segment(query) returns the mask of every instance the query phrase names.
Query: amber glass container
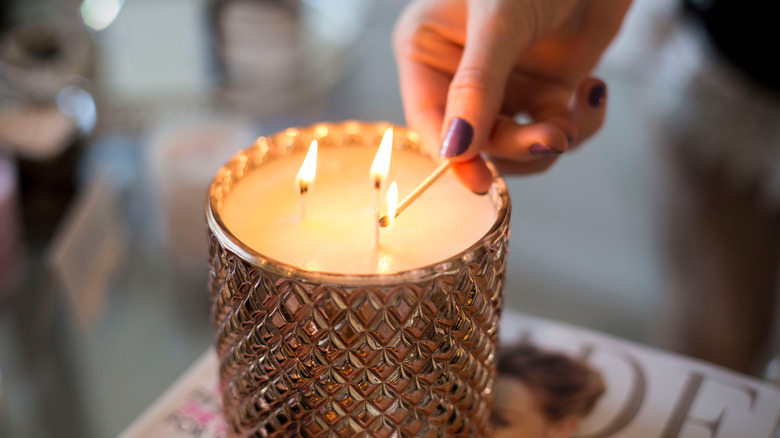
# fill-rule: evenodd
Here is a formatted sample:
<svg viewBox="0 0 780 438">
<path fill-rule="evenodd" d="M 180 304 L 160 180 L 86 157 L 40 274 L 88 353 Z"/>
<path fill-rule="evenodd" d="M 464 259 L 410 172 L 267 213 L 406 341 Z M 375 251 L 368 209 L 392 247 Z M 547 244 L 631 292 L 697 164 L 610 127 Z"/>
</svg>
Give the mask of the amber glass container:
<svg viewBox="0 0 780 438">
<path fill-rule="evenodd" d="M 236 156 L 220 170 L 211 186 L 206 210 L 210 241 L 212 317 L 217 330 L 216 349 L 219 357 L 223 407 L 231 436 L 432 436 L 489 436 L 493 389 L 497 371 L 498 322 L 502 306 L 509 228 L 510 202 L 504 181 L 494 172 L 494 183 L 489 193 L 497 214 L 492 228 L 469 248 L 438 263 L 398 273 L 362 275 L 313 272 L 272 260 L 234 237 L 221 219 L 222 202 L 247 173 L 262 171 L 264 162 L 307 149 L 313 138 L 323 147 L 349 144 L 375 148 L 388 124 L 349 122 L 292 129 L 259 140 Z M 396 147 L 420 151 L 417 135 L 395 126 Z"/>
</svg>

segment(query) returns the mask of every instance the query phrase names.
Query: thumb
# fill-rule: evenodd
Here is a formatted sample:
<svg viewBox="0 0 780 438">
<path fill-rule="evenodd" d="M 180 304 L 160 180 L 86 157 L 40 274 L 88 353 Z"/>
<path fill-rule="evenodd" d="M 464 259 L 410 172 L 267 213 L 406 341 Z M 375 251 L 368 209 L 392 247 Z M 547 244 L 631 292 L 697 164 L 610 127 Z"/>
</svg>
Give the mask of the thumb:
<svg viewBox="0 0 780 438">
<path fill-rule="evenodd" d="M 458 67 L 449 86 L 445 114 L 445 122 L 440 155 L 458 162 L 474 159 L 487 141 L 500 109 L 509 73 L 523 46 L 530 43 L 532 28 L 525 26 L 519 26 L 513 19 L 518 16 L 517 11 L 505 9 L 516 9 L 515 2 L 470 2 L 469 7 L 464 48 Z"/>
</svg>

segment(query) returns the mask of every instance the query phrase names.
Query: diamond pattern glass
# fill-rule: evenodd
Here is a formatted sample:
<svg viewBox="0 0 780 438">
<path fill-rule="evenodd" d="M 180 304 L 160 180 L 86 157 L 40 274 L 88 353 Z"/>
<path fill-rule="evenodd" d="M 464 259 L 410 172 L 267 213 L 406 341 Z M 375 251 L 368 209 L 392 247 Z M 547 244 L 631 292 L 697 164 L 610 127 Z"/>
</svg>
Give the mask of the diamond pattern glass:
<svg viewBox="0 0 780 438">
<path fill-rule="evenodd" d="M 207 208 L 211 269 L 212 317 L 217 330 L 216 348 L 219 358 L 224 412 L 232 437 L 341 437 L 364 436 L 390 437 L 489 436 L 498 343 L 498 321 L 501 310 L 509 227 L 510 204 L 504 181 L 497 176 L 491 194 L 498 213 L 494 227 L 474 246 L 444 261 L 412 271 L 386 275 L 340 275 L 307 271 L 267 259 L 232 236 L 218 216 L 224 198 L 241 178 L 267 161 L 304 148 L 316 137 L 321 145 L 348 143 L 375 148 L 388 124 L 348 122 L 289 130 L 270 137 L 261 137 L 252 147 L 239 153 L 219 172 L 211 188 Z M 420 150 L 416 133 L 394 126 L 395 138 L 402 138 L 402 147 Z"/>
</svg>

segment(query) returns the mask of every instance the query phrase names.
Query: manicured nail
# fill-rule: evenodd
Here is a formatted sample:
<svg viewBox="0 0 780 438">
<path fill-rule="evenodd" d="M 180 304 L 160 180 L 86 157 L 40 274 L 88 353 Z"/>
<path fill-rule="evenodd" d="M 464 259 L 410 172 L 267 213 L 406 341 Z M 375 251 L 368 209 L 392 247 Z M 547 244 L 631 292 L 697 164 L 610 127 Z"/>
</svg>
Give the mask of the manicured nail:
<svg viewBox="0 0 780 438">
<path fill-rule="evenodd" d="M 596 84 L 590 91 L 588 97 L 588 101 L 591 107 L 598 107 L 604 103 L 606 92 L 606 87 L 602 84 Z"/>
<path fill-rule="evenodd" d="M 458 156 L 466 152 L 472 142 L 473 136 L 473 128 L 471 124 L 465 120 L 457 117 L 452 120 L 443 140 L 440 151 L 440 156 L 446 158 L 450 158 Z"/>
<path fill-rule="evenodd" d="M 540 143 L 534 143 L 529 147 L 529 151 L 531 155 L 539 157 L 548 157 L 557 156 L 561 155 L 561 152 L 555 150 L 544 144 Z"/>
</svg>

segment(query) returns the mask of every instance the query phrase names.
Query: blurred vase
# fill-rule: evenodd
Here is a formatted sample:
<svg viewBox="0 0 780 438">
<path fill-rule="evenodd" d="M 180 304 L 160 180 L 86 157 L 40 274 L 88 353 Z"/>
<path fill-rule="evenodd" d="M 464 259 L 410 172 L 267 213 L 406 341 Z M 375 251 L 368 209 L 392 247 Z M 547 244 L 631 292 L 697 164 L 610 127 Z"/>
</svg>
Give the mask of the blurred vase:
<svg viewBox="0 0 780 438">
<path fill-rule="evenodd" d="M 21 104 L 12 108 L 0 111 L 0 144 L 10 148 L 15 154 L 18 165 L 22 215 L 28 237 L 34 240 L 48 239 L 65 212 L 76 190 L 76 168 L 83 149 L 83 143 L 75 122 L 52 104 Z"/>
<path fill-rule="evenodd" d="M 205 219 L 202 212 L 209 185 L 214 174 L 236 151 L 254 140 L 247 123 L 226 119 L 210 118 L 206 119 L 192 119 L 163 125 L 153 133 L 147 145 L 150 170 L 161 215 L 162 239 L 169 254 L 173 270 L 182 289 L 188 291 L 203 290 L 203 304 L 208 302 L 205 288 L 208 271 L 206 256 L 207 248 Z"/>
<path fill-rule="evenodd" d="M 311 1 L 289 0 L 217 0 L 210 3 L 209 15 L 213 36 L 213 53 L 219 85 L 218 96 L 230 105 L 253 114 L 265 114 L 287 110 L 322 96 L 335 85 L 357 58 L 365 41 L 364 34 L 372 2 L 348 0 Z"/>
<path fill-rule="evenodd" d="M 27 235 L 34 240 L 49 239 L 76 191 L 76 170 L 86 137 L 93 130 L 96 119 L 96 108 L 91 95 L 85 90 L 93 73 L 93 45 L 90 36 L 79 17 L 76 5 L 66 1 L 36 2 L 18 2 L 10 8 L 18 12 L 16 21 L 6 23 L 9 27 L 0 36 L 0 89 L 8 96 L 0 107 L 0 145 L 11 150 L 15 156 L 18 166 L 21 206 Z"/>
</svg>

